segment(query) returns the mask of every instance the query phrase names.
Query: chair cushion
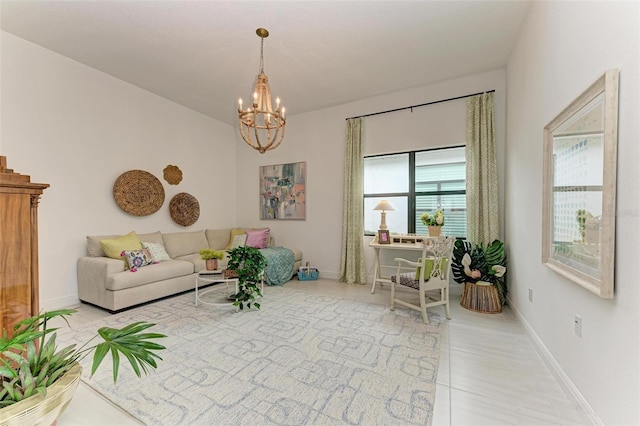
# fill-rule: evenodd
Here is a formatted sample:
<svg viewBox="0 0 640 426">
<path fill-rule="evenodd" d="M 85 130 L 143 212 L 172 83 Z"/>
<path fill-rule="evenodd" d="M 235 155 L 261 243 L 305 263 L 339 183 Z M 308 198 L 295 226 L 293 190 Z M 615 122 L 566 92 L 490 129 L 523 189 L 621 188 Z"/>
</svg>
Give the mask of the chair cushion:
<svg viewBox="0 0 640 426">
<path fill-rule="evenodd" d="M 419 280 L 415 280 L 415 273 L 411 272 L 401 273 L 399 283 L 396 279 L 396 275 L 391 276 L 391 280 L 392 282 L 419 290 Z"/>
<path fill-rule="evenodd" d="M 198 253 L 202 248 L 209 248 L 204 229 L 203 231 L 165 233 L 163 236 L 164 246 L 167 252 L 172 259 L 189 254 Z"/>
<path fill-rule="evenodd" d="M 424 277 L 425 281 L 430 279 L 431 274 L 433 269 L 434 263 L 434 259 L 427 258 L 425 265 Z M 441 266 L 441 271 L 444 271 L 447 266 L 448 259 L 442 257 Z M 422 267 L 417 267 L 414 280 L 419 280 L 420 274 Z M 422 258 L 417 261 L 421 263 Z"/>
</svg>

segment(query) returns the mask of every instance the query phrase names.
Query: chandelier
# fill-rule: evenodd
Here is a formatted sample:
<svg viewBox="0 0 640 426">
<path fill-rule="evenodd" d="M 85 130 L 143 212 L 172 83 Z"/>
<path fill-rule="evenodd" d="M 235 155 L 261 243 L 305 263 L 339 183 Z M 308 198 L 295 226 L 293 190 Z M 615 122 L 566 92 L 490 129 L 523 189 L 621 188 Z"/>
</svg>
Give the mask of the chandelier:
<svg viewBox="0 0 640 426">
<path fill-rule="evenodd" d="M 280 108 L 280 99 L 276 97 L 276 106 L 275 111 L 272 107 L 270 90 L 267 76 L 264 72 L 264 65 L 263 52 L 264 38 L 269 37 L 269 32 L 263 28 L 257 28 L 256 33 L 261 39 L 260 62 L 260 72 L 257 77 L 252 105 L 245 110 L 242 109 L 242 99 L 239 99 L 239 106 L 238 110 L 239 120 L 239 127 L 241 136 L 248 145 L 257 150 L 262 154 L 269 150 L 277 148 L 283 140 L 286 121 L 285 116 L 285 108 Z"/>
</svg>

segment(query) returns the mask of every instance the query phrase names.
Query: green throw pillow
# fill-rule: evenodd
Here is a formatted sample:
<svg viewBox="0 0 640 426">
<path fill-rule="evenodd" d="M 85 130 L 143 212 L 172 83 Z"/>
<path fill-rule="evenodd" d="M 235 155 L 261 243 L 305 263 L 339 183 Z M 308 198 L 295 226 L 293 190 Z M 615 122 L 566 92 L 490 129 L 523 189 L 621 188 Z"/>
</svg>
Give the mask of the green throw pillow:
<svg viewBox="0 0 640 426">
<path fill-rule="evenodd" d="M 124 251 L 137 250 L 143 249 L 142 244 L 136 233 L 133 231 L 125 235 L 114 239 L 102 240 L 101 239 L 100 244 L 108 257 L 115 259 L 125 260 L 122 254 Z"/>
<path fill-rule="evenodd" d="M 428 280 L 433 269 L 434 264 L 434 260 L 432 259 L 427 259 L 426 262 L 425 266 L 424 277 L 425 281 Z M 447 258 L 442 258 L 442 259 L 441 263 L 443 271 L 447 266 L 447 262 L 448 262 Z M 416 271 L 415 280 L 419 280 L 422 267 L 418 267 Z M 418 261 L 419 262 L 423 261 L 421 257 Z"/>
</svg>

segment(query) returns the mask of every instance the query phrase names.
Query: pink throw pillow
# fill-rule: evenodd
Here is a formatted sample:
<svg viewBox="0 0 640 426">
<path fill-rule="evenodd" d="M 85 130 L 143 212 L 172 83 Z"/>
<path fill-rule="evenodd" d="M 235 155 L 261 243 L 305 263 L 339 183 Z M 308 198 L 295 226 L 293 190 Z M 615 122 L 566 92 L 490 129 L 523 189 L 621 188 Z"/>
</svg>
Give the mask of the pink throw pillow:
<svg viewBox="0 0 640 426">
<path fill-rule="evenodd" d="M 246 246 L 254 247 L 259 249 L 266 248 L 268 244 L 270 228 L 265 228 L 265 229 L 253 230 L 246 229 L 246 233 L 247 235 Z"/>
</svg>

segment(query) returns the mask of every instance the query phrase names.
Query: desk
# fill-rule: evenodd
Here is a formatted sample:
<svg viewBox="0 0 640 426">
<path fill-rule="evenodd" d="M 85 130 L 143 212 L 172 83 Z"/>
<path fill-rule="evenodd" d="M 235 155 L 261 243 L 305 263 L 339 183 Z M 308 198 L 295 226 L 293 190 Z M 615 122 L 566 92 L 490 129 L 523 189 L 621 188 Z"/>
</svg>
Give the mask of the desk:
<svg viewBox="0 0 640 426">
<path fill-rule="evenodd" d="M 368 245 L 373 248 L 375 252 L 375 262 L 373 283 L 371 291 L 373 295 L 377 283 L 384 283 L 391 284 L 390 276 L 383 276 L 381 273 L 381 269 L 388 268 L 396 268 L 398 265 L 382 265 L 380 259 L 380 252 L 383 250 L 409 250 L 422 252 L 424 241 L 428 240 L 431 237 L 417 235 L 415 236 L 402 236 L 402 243 L 393 242 L 390 244 L 379 244 L 376 238 Z M 396 241 L 396 239 L 392 237 L 391 241 Z"/>
</svg>

